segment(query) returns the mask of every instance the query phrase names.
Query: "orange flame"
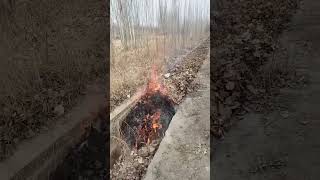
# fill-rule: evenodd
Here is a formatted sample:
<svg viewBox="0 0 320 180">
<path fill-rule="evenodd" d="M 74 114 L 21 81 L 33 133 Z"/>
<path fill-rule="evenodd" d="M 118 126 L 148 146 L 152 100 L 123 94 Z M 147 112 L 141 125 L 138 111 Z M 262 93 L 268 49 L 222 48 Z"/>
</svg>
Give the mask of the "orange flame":
<svg viewBox="0 0 320 180">
<path fill-rule="evenodd" d="M 162 125 L 160 122 L 161 111 L 157 110 L 153 115 L 149 114 L 144 117 L 143 122 L 138 131 L 138 139 L 140 140 L 136 140 L 136 149 L 138 146 L 138 141 L 141 142 L 141 141 L 144 143 L 149 144 L 155 139 L 160 136 L 159 131 L 162 127 Z M 158 92 L 164 95 L 167 95 L 167 91 L 160 81 L 159 75 L 158 74 L 157 67 L 154 65 L 152 68 L 151 75 L 146 88 L 142 91 L 141 97 L 144 93 L 144 96 L 148 98 L 149 97 L 154 94 Z"/>
<path fill-rule="evenodd" d="M 157 92 L 158 91 L 163 94 L 166 94 L 167 92 L 164 86 L 160 83 L 158 74 L 157 67 L 154 65 L 153 65 L 151 73 L 151 77 L 148 83 L 146 91 L 146 94 L 152 94 Z"/>
<path fill-rule="evenodd" d="M 143 124 L 140 127 L 138 133 L 139 131 L 139 135 L 138 139 L 142 140 L 144 143 L 149 144 L 160 135 L 158 132 L 158 130 L 162 128 L 162 126 L 160 122 L 160 118 L 161 114 L 160 110 L 158 110 L 152 115 L 147 114 L 144 118 Z M 136 141 L 136 149 L 138 146 L 138 141 Z"/>
<path fill-rule="evenodd" d="M 162 128 L 162 125 L 160 123 L 160 113 L 161 115 L 160 111 L 158 111 L 153 115 L 151 116 L 152 120 L 152 127 L 155 133 L 157 132 L 157 130 Z"/>
</svg>

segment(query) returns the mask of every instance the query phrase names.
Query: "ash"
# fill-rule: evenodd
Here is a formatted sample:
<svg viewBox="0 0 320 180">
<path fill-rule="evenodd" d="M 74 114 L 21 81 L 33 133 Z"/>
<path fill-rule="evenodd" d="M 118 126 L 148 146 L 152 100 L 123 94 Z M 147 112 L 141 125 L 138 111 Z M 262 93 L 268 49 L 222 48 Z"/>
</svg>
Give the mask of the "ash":
<svg viewBox="0 0 320 180">
<path fill-rule="evenodd" d="M 147 115 L 151 115 L 155 113 L 159 110 L 161 114 L 160 117 L 160 122 L 163 128 L 159 129 L 160 138 L 163 137 L 165 132 L 168 127 L 171 120 L 175 113 L 174 104 L 169 98 L 169 97 L 164 95 L 159 92 L 149 95 L 144 95 L 141 99 L 128 115 L 122 124 L 121 128 L 124 138 L 128 144 L 132 147 L 136 146 L 135 145 L 139 127 L 139 125 L 143 124 L 144 119 Z M 137 149 L 146 144 L 144 142 L 139 142 Z"/>
</svg>

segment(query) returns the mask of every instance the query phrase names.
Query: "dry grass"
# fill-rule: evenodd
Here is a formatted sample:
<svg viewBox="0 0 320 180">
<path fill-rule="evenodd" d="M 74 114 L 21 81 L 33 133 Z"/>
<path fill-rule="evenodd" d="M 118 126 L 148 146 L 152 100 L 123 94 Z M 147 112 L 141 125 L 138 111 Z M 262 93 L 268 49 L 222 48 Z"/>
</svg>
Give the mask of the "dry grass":
<svg viewBox="0 0 320 180">
<path fill-rule="evenodd" d="M 180 49 L 193 47 L 198 41 L 198 39 L 189 40 L 185 39 L 186 40 L 180 42 L 175 39 L 171 37 L 160 35 L 149 34 L 144 37 L 139 43 L 136 47 L 132 47 L 126 50 L 122 47 L 120 40 L 113 40 L 111 46 L 111 69 L 110 73 L 111 79 L 111 109 L 113 109 L 123 101 L 134 94 L 138 87 L 139 87 L 146 83 L 149 77 L 151 68 L 154 64 L 157 66 L 159 73 L 164 73 L 165 67 L 167 65 L 169 57 L 175 54 L 175 50 Z"/>
<path fill-rule="evenodd" d="M 164 39 L 163 37 L 155 37 L 151 40 L 144 40 L 144 45 L 126 50 L 123 49 L 119 41 L 113 41 L 111 51 L 111 69 L 110 73 L 111 77 L 111 103 L 112 109 L 125 99 L 127 98 L 127 95 L 133 95 L 137 88 L 145 83 L 150 71 L 153 64 L 154 64 L 161 70 L 165 64 L 164 55 L 164 47 L 163 43 Z"/>
</svg>

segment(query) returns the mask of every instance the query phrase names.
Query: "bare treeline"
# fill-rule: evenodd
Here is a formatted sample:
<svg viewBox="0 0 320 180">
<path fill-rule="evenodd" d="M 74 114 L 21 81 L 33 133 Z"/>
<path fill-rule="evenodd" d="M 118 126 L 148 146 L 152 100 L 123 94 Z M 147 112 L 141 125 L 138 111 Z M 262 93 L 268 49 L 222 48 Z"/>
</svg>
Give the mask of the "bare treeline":
<svg viewBox="0 0 320 180">
<path fill-rule="evenodd" d="M 120 39 L 122 45 L 125 49 L 135 47 L 139 45 L 145 45 L 146 38 L 152 36 L 163 36 L 171 42 L 166 41 L 166 46 L 170 46 L 170 49 L 183 48 L 184 45 L 197 41 L 201 38 L 209 34 L 209 18 L 210 4 L 209 0 L 129 0 L 111 0 L 111 39 L 113 40 Z"/>
</svg>

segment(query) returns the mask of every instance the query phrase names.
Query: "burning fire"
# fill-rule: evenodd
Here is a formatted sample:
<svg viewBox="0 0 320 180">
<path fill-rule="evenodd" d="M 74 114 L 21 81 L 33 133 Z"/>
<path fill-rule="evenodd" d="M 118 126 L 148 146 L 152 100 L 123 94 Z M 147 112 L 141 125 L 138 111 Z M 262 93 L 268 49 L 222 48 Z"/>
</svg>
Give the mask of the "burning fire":
<svg viewBox="0 0 320 180">
<path fill-rule="evenodd" d="M 159 82 L 159 78 L 158 73 L 156 66 L 153 66 L 152 68 L 151 77 L 149 81 L 146 89 L 146 93 L 147 95 L 151 95 L 157 92 L 157 91 L 163 94 L 166 94 L 167 92 L 166 88 Z"/>
<path fill-rule="evenodd" d="M 159 121 L 160 121 L 160 117 L 161 113 L 162 112 L 158 111 L 156 113 L 151 116 L 152 122 L 152 127 L 155 133 L 157 132 L 157 130 L 162 128 L 162 126 Z"/>
<path fill-rule="evenodd" d="M 163 127 L 160 121 L 161 113 L 160 109 L 158 109 L 152 114 L 148 114 L 144 117 L 143 124 L 140 125 L 138 129 L 138 136 L 136 140 L 136 148 L 138 148 L 138 143 L 142 141 L 146 144 L 150 144 L 152 141 L 160 136 L 159 130 Z M 160 83 L 158 74 L 156 66 L 153 66 L 150 79 L 144 92 L 145 96 L 145 98 L 149 98 L 156 93 L 160 93 L 164 95 L 166 95 L 167 91 L 164 86 Z"/>
</svg>

